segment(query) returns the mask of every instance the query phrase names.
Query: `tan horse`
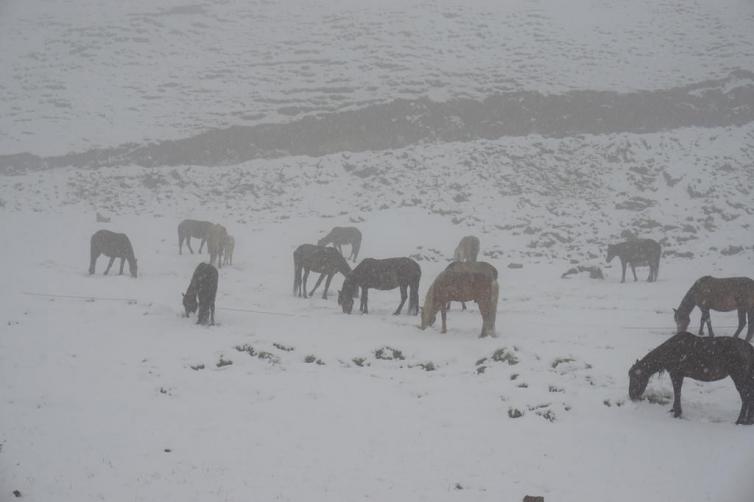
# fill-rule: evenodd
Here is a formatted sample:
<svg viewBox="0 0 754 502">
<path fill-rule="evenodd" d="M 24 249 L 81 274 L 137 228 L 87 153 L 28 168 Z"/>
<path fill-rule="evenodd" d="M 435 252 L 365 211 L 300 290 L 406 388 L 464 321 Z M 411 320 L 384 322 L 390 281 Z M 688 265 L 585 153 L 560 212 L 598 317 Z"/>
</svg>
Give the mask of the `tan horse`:
<svg viewBox="0 0 754 502">
<path fill-rule="evenodd" d="M 485 273 L 462 271 L 446 271 L 439 274 L 427 292 L 424 305 L 421 314 L 421 329 L 425 329 L 435 323 L 437 312 L 441 311 L 442 323 L 442 333 L 447 333 L 446 319 L 447 307 L 450 301 L 468 301 L 473 300 L 477 302 L 483 322 L 480 337 L 494 336 L 495 325 L 499 288 L 497 280 Z"/>
<path fill-rule="evenodd" d="M 224 244 L 227 237 L 227 231 L 223 225 L 215 224 L 208 230 L 207 241 L 207 245 L 210 256 L 210 264 L 215 265 L 219 268 L 222 267 Z"/>
<path fill-rule="evenodd" d="M 695 282 L 683 298 L 678 308 L 673 310 L 678 333 L 686 331 L 690 323 L 690 313 L 697 305 L 702 313 L 699 335 L 703 335 L 704 324 L 707 324 L 709 336 L 714 336 L 711 326 L 710 317 L 710 310 L 726 312 L 734 310 L 738 311 L 739 325 L 733 336 L 738 337 L 746 323 L 748 314 L 748 326 L 746 341 L 750 341 L 754 335 L 754 280 L 746 277 L 716 278 L 709 276 L 704 276 Z"/>
<path fill-rule="evenodd" d="M 235 242 L 234 237 L 230 235 L 226 235 L 223 245 L 223 265 L 233 265 L 233 255 L 235 246 Z"/>
<path fill-rule="evenodd" d="M 476 262 L 480 247 L 480 242 L 478 238 L 474 236 L 465 236 L 460 241 L 454 252 L 454 260 L 460 262 Z"/>
</svg>

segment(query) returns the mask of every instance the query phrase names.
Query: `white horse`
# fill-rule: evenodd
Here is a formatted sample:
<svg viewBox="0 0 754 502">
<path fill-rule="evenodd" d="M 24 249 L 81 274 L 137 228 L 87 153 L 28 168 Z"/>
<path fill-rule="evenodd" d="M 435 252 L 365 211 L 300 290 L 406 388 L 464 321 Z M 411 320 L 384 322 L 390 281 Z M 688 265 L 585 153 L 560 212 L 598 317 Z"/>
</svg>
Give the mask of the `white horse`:
<svg viewBox="0 0 754 502">
<path fill-rule="evenodd" d="M 480 247 L 480 240 L 475 236 L 464 236 L 461 240 L 455 250 L 454 255 L 454 260 L 460 262 L 476 262 Z"/>
</svg>

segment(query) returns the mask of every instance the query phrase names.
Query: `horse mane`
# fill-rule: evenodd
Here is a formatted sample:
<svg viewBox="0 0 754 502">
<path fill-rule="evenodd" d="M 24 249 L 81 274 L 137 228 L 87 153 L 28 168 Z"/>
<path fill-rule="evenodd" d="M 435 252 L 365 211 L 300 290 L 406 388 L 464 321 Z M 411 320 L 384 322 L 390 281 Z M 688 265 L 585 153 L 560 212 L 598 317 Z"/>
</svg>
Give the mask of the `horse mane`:
<svg viewBox="0 0 754 502">
<path fill-rule="evenodd" d="M 684 296 L 681 301 L 678 308 L 678 312 L 684 315 L 688 315 L 694 308 L 696 303 L 694 297 L 695 293 L 701 286 L 702 282 L 710 278 L 710 276 L 704 276 L 695 281 L 694 283 L 689 289 Z"/>
<path fill-rule="evenodd" d="M 421 325 L 423 329 L 429 326 L 429 321 L 431 320 L 432 316 L 436 314 L 436 311 L 434 307 L 434 297 L 435 285 L 438 279 L 434 279 L 436 280 L 431 284 L 426 293 L 424 305 L 423 309 L 421 311 Z"/>
</svg>

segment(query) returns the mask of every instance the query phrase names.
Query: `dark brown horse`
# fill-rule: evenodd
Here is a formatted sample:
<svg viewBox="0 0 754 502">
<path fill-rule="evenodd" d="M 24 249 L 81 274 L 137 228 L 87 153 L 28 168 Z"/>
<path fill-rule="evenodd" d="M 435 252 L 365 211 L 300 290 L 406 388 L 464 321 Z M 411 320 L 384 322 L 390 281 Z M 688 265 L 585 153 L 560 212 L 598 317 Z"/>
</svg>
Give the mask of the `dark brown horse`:
<svg viewBox="0 0 754 502">
<path fill-rule="evenodd" d="M 126 259 L 129 264 L 129 271 L 134 278 L 137 277 L 137 263 L 131 243 L 126 234 L 122 233 L 116 233 L 106 230 L 99 230 L 93 234 L 90 240 L 90 261 L 89 274 L 94 274 L 96 262 L 101 253 L 111 258 L 104 274 L 107 275 L 116 258 L 120 258 L 120 274 L 122 275 Z"/>
<path fill-rule="evenodd" d="M 738 327 L 733 336 L 738 337 L 746 323 L 748 314 L 748 328 L 746 338 L 747 342 L 751 340 L 754 333 L 754 280 L 744 277 L 716 278 L 709 276 L 704 276 L 695 282 L 683 298 L 678 308 L 674 310 L 674 319 L 676 323 L 678 332 L 686 331 L 690 323 L 690 313 L 697 305 L 702 313 L 699 332 L 699 336 L 703 334 L 704 325 L 706 321 L 709 336 L 714 336 L 710 319 L 710 309 L 725 312 L 737 310 L 739 323 Z"/>
<path fill-rule="evenodd" d="M 197 320 L 197 324 L 207 324 L 214 325 L 215 302 L 218 283 L 218 272 L 216 268 L 210 264 L 205 263 L 201 263 L 196 267 L 189 285 L 183 297 L 183 302 L 186 318 L 198 309 Z"/>
<path fill-rule="evenodd" d="M 464 271 L 443 271 L 437 277 L 427 292 L 421 315 L 421 329 L 425 329 L 434 324 L 437 312 L 441 311 L 442 323 L 442 333 L 447 333 L 446 319 L 447 307 L 450 301 L 468 301 L 473 300 L 477 302 L 483 321 L 480 337 L 494 336 L 496 313 L 499 289 L 497 280 L 484 273 Z"/>
<path fill-rule="evenodd" d="M 325 246 L 331 243 L 342 255 L 342 245 L 351 245 L 351 252 L 348 258 L 353 260 L 355 262 L 358 256 L 362 239 L 362 233 L 355 227 L 334 227 L 327 235 L 318 241 L 318 246 Z"/>
<path fill-rule="evenodd" d="M 650 270 L 648 278 L 648 282 L 652 282 L 656 281 L 658 276 L 661 253 L 661 247 L 659 243 L 651 239 L 636 239 L 620 243 L 608 245 L 607 254 L 607 262 L 609 263 L 616 256 L 620 258 L 622 269 L 622 276 L 621 283 L 625 283 L 626 266 L 630 265 L 636 282 L 638 280 L 636 275 L 635 266 L 649 266 Z"/>
<path fill-rule="evenodd" d="M 326 299 L 330 283 L 334 275 L 338 272 L 346 276 L 350 273 L 351 269 L 344 257 L 334 248 L 309 244 L 302 244 L 293 252 L 294 264 L 294 277 L 293 294 L 307 298 L 306 284 L 310 270 L 321 274 L 314 287 L 309 294 L 310 297 L 321 283 L 323 278 L 327 278 L 322 298 Z"/>
<path fill-rule="evenodd" d="M 200 244 L 199 253 L 201 253 L 204 245 L 207 240 L 208 232 L 212 226 L 212 222 L 188 219 L 181 222 L 178 226 L 179 250 L 179 254 L 182 254 L 182 247 L 184 240 L 190 252 L 193 253 L 190 243 L 192 237 L 200 239 Z"/>
<path fill-rule="evenodd" d="M 343 312 L 350 314 L 353 307 L 353 299 L 358 288 L 361 287 L 361 293 L 360 312 L 368 314 L 368 289 L 391 290 L 400 287 L 401 301 L 393 315 L 399 315 L 406 301 L 410 288 L 410 297 L 407 312 L 414 315 L 418 314 L 419 306 L 418 289 L 421 276 L 421 267 L 411 258 L 402 257 L 377 260 L 370 258 L 365 259 L 345 278 L 342 288 L 338 293 L 338 304 L 342 306 Z"/>
<path fill-rule="evenodd" d="M 681 404 L 681 387 L 685 377 L 707 382 L 720 380 L 728 376 L 731 377 L 741 397 L 742 405 L 736 424 L 754 424 L 754 347 L 742 340 L 729 337 L 704 338 L 685 332 L 675 335 L 664 342 L 632 366 L 629 371 L 629 397 L 633 400 L 638 400 L 646 389 L 649 380 L 652 375 L 661 371 L 667 371 L 671 377 L 674 393 L 674 400 L 672 410 L 674 417 L 680 417 L 682 413 Z"/>
</svg>

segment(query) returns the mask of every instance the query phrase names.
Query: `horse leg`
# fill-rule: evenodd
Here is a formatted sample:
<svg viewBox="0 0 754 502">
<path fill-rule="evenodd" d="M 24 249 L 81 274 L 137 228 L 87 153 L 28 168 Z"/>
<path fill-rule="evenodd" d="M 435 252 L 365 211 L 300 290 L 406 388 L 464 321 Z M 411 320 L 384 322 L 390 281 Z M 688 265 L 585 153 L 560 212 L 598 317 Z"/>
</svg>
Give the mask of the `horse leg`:
<svg viewBox="0 0 754 502">
<path fill-rule="evenodd" d="M 699 336 L 702 336 L 704 333 L 704 325 L 706 321 L 706 317 L 709 313 L 708 311 L 700 308 L 701 312 L 701 316 L 699 332 Z"/>
<path fill-rule="evenodd" d="M 327 299 L 327 295 L 331 281 L 333 278 L 335 274 L 335 272 L 333 272 L 327 276 L 327 278 L 324 289 L 322 298 L 326 300 Z"/>
<path fill-rule="evenodd" d="M 462 311 L 466 311 L 467 309 L 466 304 L 465 302 L 461 302 L 462 304 Z"/>
<path fill-rule="evenodd" d="M 746 340 L 748 343 L 754 335 L 754 308 L 748 312 L 748 327 L 747 331 Z M 751 394 L 753 394 L 752 398 L 754 401 L 754 388 Z"/>
<path fill-rule="evenodd" d="M 636 281 L 638 281 L 637 275 L 636 274 L 635 267 L 633 262 L 630 263 L 631 269 L 636 283 Z"/>
<path fill-rule="evenodd" d="M 681 417 L 682 412 L 681 405 L 681 389 L 683 381 L 683 376 L 676 373 L 671 373 L 670 375 L 673 387 L 674 395 L 674 400 L 672 410 L 674 417 L 678 418 Z"/>
<path fill-rule="evenodd" d="M 320 275 L 315 285 L 311 291 L 310 290 L 309 296 L 312 296 L 323 280 L 327 274 L 325 273 L 320 273 Z"/>
<path fill-rule="evenodd" d="M 488 324 L 489 320 L 489 310 L 488 306 L 485 302 L 481 302 L 477 302 L 479 309 L 480 313 L 482 317 L 482 329 L 480 334 L 480 338 L 483 338 L 489 335 L 489 328 Z"/>
<path fill-rule="evenodd" d="M 125 258 L 123 256 L 121 259 L 120 266 L 119 275 L 122 275 L 123 273 L 124 266 L 125 262 Z"/>
<path fill-rule="evenodd" d="M 303 283 L 302 281 L 303 297 L 307 298 L 306 286 L 308 278 L 310 271 L 310 269 L 306 268 L 304 270 Z"/>
<path fill-rule="evenodd" d="M 182 253 L 182 246 L 184 239 L 184 238 L 180 231 L 179 232 L 179 255 L 183 254 Z"/>
<path fill-rule="evenodd" d="M 406 300 L 408 296 L 407 292 L 408 286 L 404 284 L 400 286 L 401 301 L 398 307 L 394 313 L 392 314 L 395 315 L 399 315 L 401 312 Z"/>
<path fill-rule="evenodd" d="M 192 237 L 188 236 L 186 238 L 186 244 L 191 254 L 194 254 L 193 249 L 192 249 L 190 244 L 191 240 L 191 238 Z"/>
<path fill-rule="evenodd" d="M 107 275 L 109 271 L 115 260 L 115 257 L 111 257 L 109 261 L 109 263 L 104 273 L 104 275 Z"/>
<path fill-rule="evenodd" d="M 215 314 L 215 305 L 213 301 L 210 305 L 210 325 L 215 325 L 214 312 Z"/>
<path fill-rule="evenodd" d="M 622 270 L 622 276 L 621 283 L 625 283 L 626 265 L 628 264 L 623 260 L 621 260 Z"/>
<path fill-rule="evenodd" d="M 706 319 L 708 331 L 708 335 L 713 338 L 714 334 L 711 325 L 711 318 L 709 310 L 709 308 L 706 313 Z"/>
<path fill-rule="evenodd" d="M 362 296 L 360 302 L 360 311 L 364 314 L 368 314 L 368 289 L 366 286 L 362 286 Z"/>
<path fill-rule="evenodd" d="M 441 308 L 442 327 L 441 332 L 442 334 L 447 333 L 446 319 L 447 309 L 446 311 L 444 304 Z"/>
<path fill-rule="evenodd" d="M 739 335 L 743 328 L 746 323 L 746 319 L 747 313 L 743 308 L 739 308 L 741 309 L 738 309 L 738 319 L 739 323 L 737 328 L 734 334 L 733 333 L 733 337 L 738 338 Z"/>
<path fill-rule="evenodd" d="M 203 246 L 204 246 L 206 242 L 206 238 L 202 238 L 201 242 L 200 243 L 200 247 L 198 251 L 199 254 L 203 253 L 202 252 Z M 208 249 L 209 251 L 209 247 L 208 245 Z"/>
</svg>

